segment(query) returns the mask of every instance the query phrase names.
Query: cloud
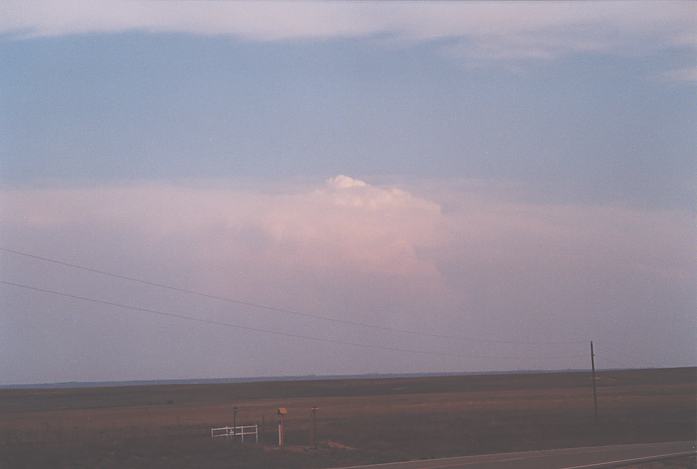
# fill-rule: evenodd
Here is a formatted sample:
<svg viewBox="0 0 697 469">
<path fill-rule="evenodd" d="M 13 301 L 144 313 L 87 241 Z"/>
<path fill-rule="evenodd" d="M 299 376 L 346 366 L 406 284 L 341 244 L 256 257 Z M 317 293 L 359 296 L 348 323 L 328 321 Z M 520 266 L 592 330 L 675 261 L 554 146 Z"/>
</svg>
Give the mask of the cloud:
<svg viewBox="0 0 697 469">
<path fill-rule="evenodd" d="M 319 40 L 338 38 L 382 37 L 405 41 L 446 41 L 446 48 L 473 59 L 499 60 L 552 58 L 582 52 L 612 52 L 653 50 L 669 47 L 696 47 L 694 28 L 697 6 L 690 2 L 605 2 L 509 3 L 396 2 L 380 3 L 299 2 L 287 3 L 259 2 L 251 3 L 233 2 L 109 2 L 6 2 L 0 15 L 0 32 L 23 37 L 131 31 L 154 33 L 171 32 L 201 35 L 226 35 L 252 41 Z"/>
<path fill-rule="evenodd" d="M 361 187 L 365 187 L 368 185 L 363 181 L 359 180 L 346 176 L 342 175 L 338 175 L 338 176 L 328 179 L 327 182 L 328 185 L 337 189 L 347 189 Z"/>
<path fill-rule="evenodd" d="M 235 182 L 147 183 L 93 187 L 3 189 L 0 193 L 0 229 L 2 246 L 229 297 L 399 328 L 515 340 L 575 340 L 589 338 L 639 352 L 633 365 L 694 363 L 694 282 L 697 266 L 692 255 L 695 240 L 694 215 L 684 211 L 632 209 L 620 206 L 535 203 L 489 181 L 429 190 L 430 182 L 380 184 L 340 175 L 319 183 L 245 188 Z M 1 316 L 20 332 L 7 339 L 6 353 L 12 354 L 28 344 L 42 343 L 31 332 L 46 329 L 75 349 L 68 354 L 96 379 L 158 377 L 158 369 L 177 376 L 200 376 L 203 362 L 209 376 L 258 375 L 279 373 L 462 370 L 461 359 L 408 358 L 362 350 L 308 347 L 303 341 L 276 342 L 268 349 L 258 345 L 263 336 L 202 328 L 189 331 L 191 326 L 135 314 L 98 314 L 99 308 L 3 288 Z M 559 361 L 533 361 L 516 346 L 471 344 L 350 328 L 225 305 L 73 271 L 2 254 L 2 279 L 120 302 L 288 332 L 400 347 L 486 355 L 521 355 L 520 362 L 478 361 L 470 369 L 558 367 Z M 82 344 L 99 336 L 95 352 L 108 362 L 118 355 L 120 363 L 106 376 L 101 361 L 92 369 Z M 232 342 L 251 355 L 233 364 L 215 353 Z M 147 369 L 134 377 L 132 364 L 138 353 L 150 356 Z M 42 380 L 20 366 L 11 380 Z M 66 370 L 46 357 L 39 365 L 49 370 Z M 582 366 L 586 357 L 584 348 L 577 361 L 565 361 L 562 366 Z M 100 350 L 106 342 L 114 352 Z M 80 378 L 69 374 L 54 379 Z M 26 322 L 41 321 L 42 328 Z"/>
<path fill-rule="evenodd" d="M 432 275 L 434 266 L 416 254 L 418 247 L 432 243 L 440 214 L 439 205 L 394 187 L 380 187 L 342 175 L 329 179 L 322 187 L 306 188 L 299 192 L 269 193 L 228 189 L 209 189 L 153 184 L 105 187 L 99 190 L 80 189 L 32 190 L 6 193 L 7 201 L 3 213 L 5 223 L 43 232 L 62 231 L 67 227 L 92 226 L 96 232 L 129 233 L 129 243 L 143 243 L 142 249 L 152 245 L 184 242 L 205 258 L 212 251 L 220 259 L 228 258 L 231 263 L 255 265 L 261 262 L 272 271 L 271 264 L 291 268 L 334 269 L 390 275 Z"/>
<path fill-rule="evenodd" d="M 393 185 L 377 185 L 340 174 L 318 186 L 301 186 L 271 191 L 172 184 L 141 184 L 68 189 L 20 189 L 3 191 L 2 223 L 5 242 L 29 249 L 45 252 L 72 252 L 79 246 L 94 254 L 102 244 L 105 252 L 124 248 L 127 259 L 152 259 L 151 264 L 158 265 L 169 256 L 184 264 L 184 271 L 205 272 L 211 262 L 232 275 L 244 269 L 251 298 L 264 294 L 255 282 L 290 281 L 304 290 L 316 275 L 338 275 L 359 285 L 367 277 L 378 283 L 400 282 L 402 290 L 432 292 L 454 289 L 463 279 L 476 283 L 478 273 L 489 272 L 504 281 L 528 269 L 536 275 L 519 277 L 513 290 L 525 296 L 536 282 L 555 277 L 559 271 L 584 276 L 584 270 L 598 270 L 603 276 L 637 269 L 662 278 L 668 275 L 674 282 L 686 282 L 694 272 L 692 261 L 682 255 L 691 242 L 692 218 L 682 212 L 638 210 L 611 206 L 541 204 L 521 201 L 519 191 L 512 198 L 488 187 L 448 188 L 434 200 Z M 215 284 L 220 291 L 226 288 L 226 275 L 192 277 L 198 288 Z M 466 304 L 471 300 L 467 295 L 459 300 Z"/>
<path fill-rule="evenodd" d="M 675 82 L 680 82 L 697 83 L 697 65 L 692 67 L 682 68 L 668 71 L 663 74 L 662 78 L 668 81 Z"/>
</svg>

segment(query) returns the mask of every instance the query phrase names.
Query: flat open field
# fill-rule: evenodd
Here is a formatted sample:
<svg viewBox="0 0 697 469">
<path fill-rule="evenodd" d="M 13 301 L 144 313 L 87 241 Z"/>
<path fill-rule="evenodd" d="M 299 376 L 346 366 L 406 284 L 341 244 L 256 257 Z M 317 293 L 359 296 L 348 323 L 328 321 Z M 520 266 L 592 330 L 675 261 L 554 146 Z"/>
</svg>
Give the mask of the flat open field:
<svg viewBox="0 0 697 469">
<path fill-rule="evenodd" d="M 140 386 L 101 388 L 17 390 L 0 390 L 0 467 L 155 467 L 170 468 L 187 467 L 284 468 L 323 467 L 394 460 L 587 445 L 696 439 L 697 435 L 697 368 L 600 372 L 598 383 L 599 420 L 594 424 L 590 373 L 561 373 L 271 382 L 224 384 Z M 209 427 L 232 424 L 232 406 L 239 406 L 238 424 L 264 423 L 263 444 L 243 445 L 209 439 Z M 287 407 L 288 448 L 282 451 L 275 448 L 276 407 Z M 319 449 L 309 448 L 312 406 L 318 406 L 317 421 Z"/>
</svg>

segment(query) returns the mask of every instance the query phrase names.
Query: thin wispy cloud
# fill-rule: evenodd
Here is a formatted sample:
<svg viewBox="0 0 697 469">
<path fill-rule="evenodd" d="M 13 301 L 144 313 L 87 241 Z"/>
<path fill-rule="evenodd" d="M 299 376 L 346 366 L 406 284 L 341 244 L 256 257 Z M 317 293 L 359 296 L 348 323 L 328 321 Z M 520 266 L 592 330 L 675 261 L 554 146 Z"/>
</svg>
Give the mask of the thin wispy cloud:
<svg viewBox="0 0 697 469">
<path fill-rule="evenodd" d="M 289 3 L 259 2 L 94 2 L 75 1 L 71 2 L 5 2 L 0 19 L 0 32 L 18 37 L 55 36 L 59 35 L 135 31 L 150 33 L 182 33 L 198 35 L 225 35 L 251 41 L 322 40 L 341 38 L 379 37 L 404 41 L 446 41 L 446 46 L 470 58 L 492 60 L 549 59 L 577 53 L 599 52 L 606 53 L 639 52 L 670 47 L 696 47 L 697 38 L 694 32 L 697 6 L 690 2 L 638 2 L 478 3 L 424 2 L 420 3 L 336 3 L 297 2 Z"/>
<path fill-rule="evenodd" d="M 668 71 L 663 74 L 662 77 L 664 80 L 672 82 L 685 82 L 697 84 L 697 65 L 692 67 L 682 68 Z"/>
</svg>

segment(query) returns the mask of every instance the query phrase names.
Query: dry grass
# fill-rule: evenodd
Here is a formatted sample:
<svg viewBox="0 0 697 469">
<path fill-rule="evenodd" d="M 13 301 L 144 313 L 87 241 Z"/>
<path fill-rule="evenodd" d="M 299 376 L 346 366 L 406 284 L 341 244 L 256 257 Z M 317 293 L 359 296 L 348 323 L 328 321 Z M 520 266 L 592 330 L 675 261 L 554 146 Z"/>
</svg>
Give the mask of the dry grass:
<svg viewBox="0 0 697 469">
<path fill-rule="evenodd" d="M 30 467 L 47 464 L 53 467 L 187 467 L 202 465 L 214 467 L 250 467 L 315 467 L 352 463 L 584 445 L 696 439 L 697 368 L 612 372 L 601 373 L 599 383 L 600 421 L 593 424 L 590 380 L 587 373 L 565 373 L 256 383 L 201 385 L 176 385 L 78 389 L 0 390 L 0 467 Z M 244 447 L 208 439 L 209 427 L 231 424 L 233 404 L 240 408 L 238 423 L 266 423 L 265 447 Z M 275 409 L 280 406 L 288 407 L 288 443 L 294 447 L 286 451 L 270 449 L 275 437 Z M 318 406 L 318 432 L 322 442 L 318 451 L 308 449 L 311 406 Z"/>
</svg>

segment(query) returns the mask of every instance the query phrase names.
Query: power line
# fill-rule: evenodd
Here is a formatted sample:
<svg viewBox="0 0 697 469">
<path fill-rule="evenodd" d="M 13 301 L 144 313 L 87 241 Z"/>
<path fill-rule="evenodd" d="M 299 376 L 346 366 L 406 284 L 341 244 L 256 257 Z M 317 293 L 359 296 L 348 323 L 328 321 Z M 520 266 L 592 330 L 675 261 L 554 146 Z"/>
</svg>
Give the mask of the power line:
<svg viewBox="0 0 697 469">
<path fill-rule="evenodd" d="M 119 274 L 78 264 L 3 247 L 0 247 L 0 251 L 37 260 L 110 277 L 142 284 L 149 286 L 188 294 L 233 304 L 301 317 L 305 317 L 335 323 L 406 334 L 444 339 L 476 342 L 527 345 L 564 345 L 584 343 L 586 341 L 554 341 L 544 342 L 489 339 L 478 337 L 473 337 L 435 333 L 398 328 L 376 324 L 331 317 L 288 308 L 280 307 L 212 294 L 162 283 L 147 280 L 132 276 Z"/>
<path fill-rule="evenodd" d="M 610 364 L 618 367 L 618 369 L 626 369 L 628 368 L 626 364 L 627 363 L 622 363 L 613 359 L 611 359 L 606 356 L 601 356 L 601 362 L 606 362 Z M 603 368 L 610 368 L 608 367 L 604 367 L 603 365 Z"/>
<path fill-rule="evenodd" d="M 511 356 L 488 356 L 456 354 L 444 352 L 429 351 L 360 343 L 322 337 L 311 336 L 255 327 L 239 325 L 222 321 L 194 317 L 177 313 L 131 305 L 62 292 L 4 280 L 0 280 L 0 284 L 42 293 L 104 305 L 178 319 L 245 330 L 260 333 L 271 334 L 299 339 L 364 348 L 369 348 L 404 353 L 457 357 L 471 359 L 519 359 L 523 358 L 532 359 L 565 359 L 570 357 L 560 356 L 535 357 Z"/>
<path fill-rule="evenodd" d="M 641 361 L 635 356 L 617 348 L 606 343 L 600 343 L 601 347 L 602 348 L 606 348 L 610 350 L 616 354 L 621 356 L 632 361 Z"/>
<path fill-rule="evenodd" d="M 660 367 L 661 365 L 657 364 L 657 362 L 645 359 L 631 353 L 627 352 L 624 348 L 620 349 L 620 346 L 610 345 L 606 343 L 601 343 L 601 348 L 603 347 L 607 348 L 615 354 L 622 357 L 630 362 L 640 363 L 644 363 L 652 367 Z M 616 361 L 613 363 L 618 364 Z"/>
</svg>

